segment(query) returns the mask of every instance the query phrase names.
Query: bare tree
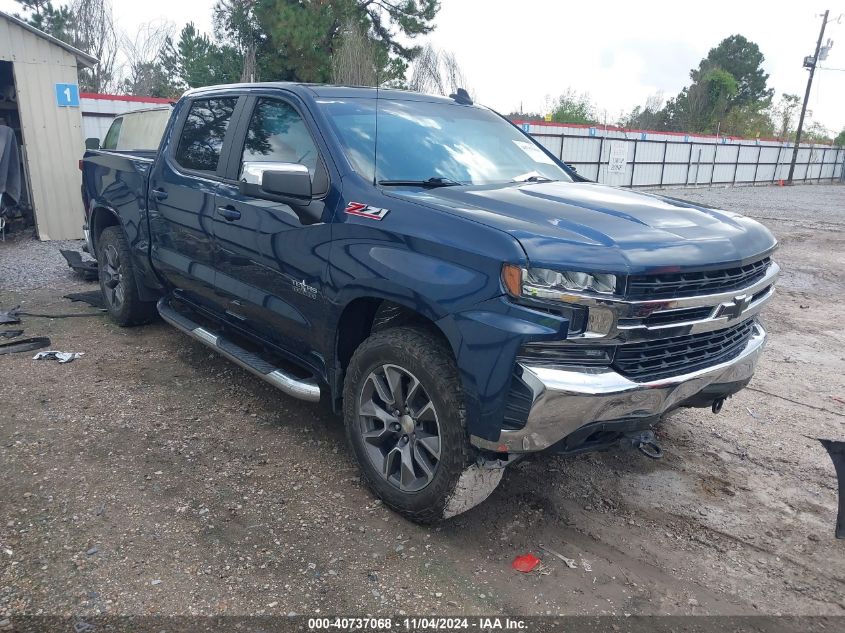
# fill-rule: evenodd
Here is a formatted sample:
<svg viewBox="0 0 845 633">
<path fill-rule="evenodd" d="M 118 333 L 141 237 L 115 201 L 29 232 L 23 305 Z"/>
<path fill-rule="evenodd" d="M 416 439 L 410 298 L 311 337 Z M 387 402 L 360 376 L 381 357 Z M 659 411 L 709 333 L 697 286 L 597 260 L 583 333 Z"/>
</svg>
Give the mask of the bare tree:
<svg viewBox="0 0 845 633">
<path fill-rule="evenodd" d="M 119 70 L 116 66 L 118 54 L 118 38 L 114 24 L 112 4 L 107 0 L 74 0 L 70 6 L 71 18 L 69 35 L 73 45 L 98 59 L 98 63 L 93 69 L 85 69 L 82 74 L 83 88 L 93 92 L 109 92 L 116 88 Z"/>
<path fill-rule="evenodd" d="M 350 21 L 345 24 L 342 32 L 340 45 L 332 56 L 332 71 L 333 81 L 339 84 L 365 86 L 376 86 L 378 80 L 376 68 L 376 50 L 374 42 L 359 24 Z"/>
<path fill-rule="evenodd" d="M 454 54 L 448 51 L 438 50 L 429 43 L 423 48 L 415 61 L 409 85 L 410 90 L 422 93 L 448 95 L 456 92 L 458 88 L 467 89 L 472 95 L 472 91 L 467 88 L 467 79 Z"/>
<path fill-rule="evenodd" d="M 778 105 L 773 108 L 773 116 L 778 128 L 777 131 L 779 138 L 786 139 L 793 130 L 792 126 L 794 122 L 795 116 L 800 108 L 801 103 L 800 96 L 793 94 L 782 94 L 780 99 Z"/>
<path fill-rule="evenodd" d="M 126 70 L 122 86 L 123 91 L 130 94 L 145 95 L 155 95 L 168 91 L 166 87 L 171 79 L 162 76 L 162 69 L 158 61 L 159 55 L 171 38 L 174 30 L 172 23 L 156 21 L 141 25 L 134 37 L 130 39 L 125 33 L 122 38 L 121 47 L 126 63 Z"/>
</svg>

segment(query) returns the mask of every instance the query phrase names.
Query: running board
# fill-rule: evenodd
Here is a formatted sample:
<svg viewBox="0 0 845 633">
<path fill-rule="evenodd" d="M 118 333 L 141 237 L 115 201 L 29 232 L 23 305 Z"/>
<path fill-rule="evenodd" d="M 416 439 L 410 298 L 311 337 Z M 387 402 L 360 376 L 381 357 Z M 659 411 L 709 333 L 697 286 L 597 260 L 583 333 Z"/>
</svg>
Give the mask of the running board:
<svg viewBox="0 0 845 633">
<path fill-rule="evenodd" d="M 272 365 L 256 355 L 240 347 L 229 340 L 211 332 L 177 311 L 171 306 L 166 298 L 161 298 L 157 305 L 158 312 L 165 321 L 217 352 L 226 358 L 259 377 L 292 397 L 311 402 L 318 402 L 320 398 L 320 386 L 312 379 L 300 379 L 279 368 Z"/>
</svg>

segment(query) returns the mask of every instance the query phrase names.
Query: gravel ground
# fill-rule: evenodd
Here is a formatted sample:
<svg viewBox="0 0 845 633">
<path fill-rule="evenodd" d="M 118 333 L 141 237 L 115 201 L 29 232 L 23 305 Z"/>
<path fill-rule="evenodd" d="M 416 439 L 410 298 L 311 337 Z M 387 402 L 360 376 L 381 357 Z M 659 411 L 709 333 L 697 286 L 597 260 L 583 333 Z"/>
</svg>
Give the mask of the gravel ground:
<svg viewBox="0 0 845 633">
<path fill-rule="evenodd" d="M 49 287 L 56 284 L 74 283 L 75 276 L 60 253 L 59 250 L 72 250 L 81 251 L 84 240 L 62 240 L 43 242 L 34 237 L 32 230 L 8 235 L 5 242 L 0 242 L 0 289 L 18 291 Z"/>
<path fill-rule="evenodd" d="M 50 335 L 56 349 L 87 353 L 74 363 L 33 362 L 27 354 L 0 357 L 0 402 L 9 403 L 0 419 L 0 618 L 16 614 L 392 614 L 772 614 L 845 615 L 845 542 L 833 539 L 837 484 L 828 456 L 810 436 L 845 440 L 845 338 L 840 325 L 845 319 L 845 186 L 803 186 L 790 188 L 671 190 L 670 194 L 759 217 L 778 235 L 784 277 L 766 318 L 772 339 L 751 387 L 731 399 L 718 417 L 705 410 L 681 410 L 666 419 L 659 434 L 666 456 L 657 462 L 623 449 L 568 458 L 541 456 L 512 467 L 493 496 L 478 508 L 432 529 L 410 524 L 386 509 L 362 486 L 344 441 L 341 421 L 323 408 L 290 399 L 163 323 L 121 330 L 103 317 L 67 319 L 26 318 L 27 336 Z M 22 303 L 41 312 L 88 311 L 61 298 L 68 290 L 95 288 L 70 279 L 53 245 L 30 242 L 0 245 L 0 307 Z M 542 557 L 547 574 L 519 574 L 509 567 L 514 556 L 528 552 Z M 577 561 L 574 570 L 540 550 L 541 543 Z M 7 278 L 5 265 L 14 251 L 21 274 Z"/>
</svg>

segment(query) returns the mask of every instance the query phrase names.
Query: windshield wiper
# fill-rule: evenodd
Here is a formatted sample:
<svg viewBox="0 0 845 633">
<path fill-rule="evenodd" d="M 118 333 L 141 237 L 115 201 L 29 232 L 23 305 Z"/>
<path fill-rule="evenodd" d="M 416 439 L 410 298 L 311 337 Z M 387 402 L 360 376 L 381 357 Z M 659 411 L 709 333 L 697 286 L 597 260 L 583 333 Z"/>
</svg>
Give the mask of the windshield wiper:
<svg viewBox="0 0 845 633">
<path fill-rule="evenodd" d="M 463 184 L 457 181 L 442 177 L 433 177 L 426 180 L 382 180 L 378 181 L 378 185 L 383 186 L 417 186 L 425 188 L 434 188 L 452 186 L 459 186 Z"/>
</svg>

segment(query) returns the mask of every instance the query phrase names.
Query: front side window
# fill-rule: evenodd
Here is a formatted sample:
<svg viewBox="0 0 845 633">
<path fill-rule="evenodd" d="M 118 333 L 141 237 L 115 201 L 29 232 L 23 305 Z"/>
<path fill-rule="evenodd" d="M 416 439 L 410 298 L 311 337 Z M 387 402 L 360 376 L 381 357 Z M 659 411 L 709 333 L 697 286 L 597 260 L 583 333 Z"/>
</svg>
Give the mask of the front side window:
<svg viewBox="0 0 845 633">
<path fill-rule="evenodd" d="M 375 99 L 350 98 L 342 100 L 324 100 L 320 105 L 334 129 L 353 168 L 367 180 L 380 182 L 401 181 L 424 181 L 433 178 L 469 185 L 497 184 L 535 179 L 571 181 L 570 176 L 532 140 L 493 112 L 481 107 L 450 103 L 391 99 L 379 99 L 377 108 Z"/>
<path fill-rule="evenodd" d="M 284 102 L 265 98 L 259 98 L 250 121 L 242 157 L 242 164 L 248 162 L 274 162 L 305 164 L 313 178 L 318 164 L 318 151 L 302 118 L 292 106 Z"/>
<path fill-rule="evenodd" d="M 226 132 L 237 102 L 237 97 L 228 97 L 193 101 L 183 127 L 175 157 L 176 161 L 184 168 L 199 171 L 216 172 Z"/>
</svg>

